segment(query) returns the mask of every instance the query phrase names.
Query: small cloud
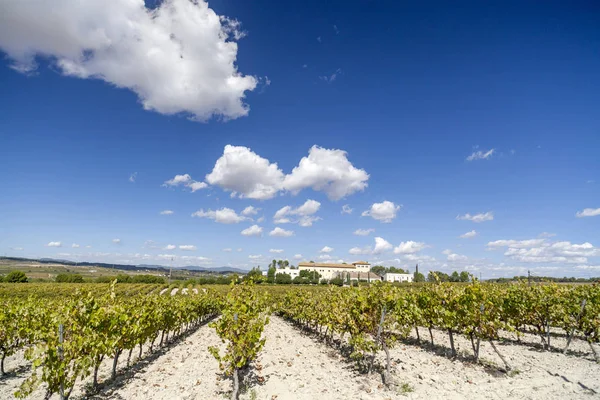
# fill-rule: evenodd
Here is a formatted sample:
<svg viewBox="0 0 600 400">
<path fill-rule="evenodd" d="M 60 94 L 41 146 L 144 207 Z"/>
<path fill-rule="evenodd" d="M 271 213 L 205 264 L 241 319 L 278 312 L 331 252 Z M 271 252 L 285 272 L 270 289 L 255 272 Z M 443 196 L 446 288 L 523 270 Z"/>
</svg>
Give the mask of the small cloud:
<svg viewBox="0 0 600 400">
<path fill-rule="evenodd" d="M 290 237 L 294 235 L 294 232 L 290 230 L 286 230 L 279 227 L 275 227 L 269 234 L 269 236 L 276 237 Z"/>
<path fill-rule="evenodd" d="M 298 260 L 303 259 L 303 258 L 302 254 L 295 254 L 294 257 L 294 259 Z"/>
<path fill-rule="evenodd" d="M 230 248 L 225 248 L 221 250 L 224 252 L 232 252 L 232 249 Z"/>
<path fill-rule="evenodd" d="M 71 247 L 74 248 L 78 248 L 81 246 L 79 244 L 73 243 Z"/>
<path fill-rule="evenodd" d="M 302 68 L 306 69 L 307 67 L 308 69 L 308 65 L 307 64 L 303 64 Z"/>
<path fill-rule="evenodd" d="M 237 251 L 237 252 L 241 252 L 244 250 L 242 248 L 238 248 Z"/>
<path fill-rule="evenodd" d="M 256 260 L 261 259 L 264 257 L 261 255 L 250 255 L 247 257 L 253 260 Z"/>
<path fill-rule="evenodd" d="M 172 250 L 176 248 L 177 247 L 176 245 L 168 244 L 164 247 L 164 250 Z"/>
<path fill-rule="evenodd" d="M 370 228 L 368 229 L 358 229 L 353 233 L 354 235 L 363 236 L 368 236 L 370 233 L 375 232 L 375 229 Z"/>
<path fill-rule="evenodd" d="M 121 239 L 115 238 L 117 239 L 113 239 L 112 242 L 115 244 L 121 244 Z"/>
<path fill-rule="evenodd" d="M 174 214 L 174 211 L 170 210 L 164 210 L 160 212 L 160 215 L 170 215 Z"/>
<path fill-rule="evenodd" d="M 392 202 L 388 201 L 384 201 L 380 203 L 373 203 L 369 210 L 364 211 L 361 215 L 364 216 L 369 216 L 383 223 L 390 223 L 396 217 L 397 211 L 401 209 L 401 205 L 396 205 Z"/>
<path fill-rule="evenodd" d="M 475 230 L 471 230 L 473 231 L 470 231 L 461 235 L 460 234 L 460 238 L 464 238 L 468 239 L 477 236 L 477 232 Z"/>
<path fill-rule="evenodd" d="M 341 68 L 337 68 L 331 75 L 325 76 L 319 76 L 319 80 L 320 79 L 328 83 L 333 83 L 342 72 L 342 70 Z"/>
<path fill-rule="evenodd" d="M 555 237 L 556 235 L 555 233 L 543 232 L 539 235 L 538 236 L 542 238 L 546 238 Z"/>
<path fill-rule="evenodd" d="M 351 214 L 353 211 L 353 209 L 347 204 L 342 206 L 342 214 Z"/>
<path fill-rule="evenodd" d="M 320 251 L 320 253 L 331 253 L 334 249 L 328 246 L 324 246 Z"/>
<path fill-rule="evenodd" d="M 21 251 L 24 249 L 21 247 L 12 247 L 9 249 L 16 251 Z"/>
<path fill-rule="evenodd" d="M 596 182 L 593 180 L 587 180 L 586 184 L 587 183 L 588 184 L 592 184 Z"/>
<path fill-rule="evenodd" d="M 189 174 L 184 174 L 182 175 L 177 175 L 173 178 L 164 182 L 162 186 L 165 187 L 172 187 L 183 186 L 189 188 L 193 192 L 209 187 L 205 182 L 201 182 L 193 180 Z"/>
<path fill-rule="evenodd" d="M 512 155 L 516 154 L 516 150 L 515 149 L 511 149 L 510 152 L 511 156 Z"/>
<path fill-rule="evenodd" d="M 322 41 L 322 40 L 321 36 L 319 36 L 318 35 L 317 40 L 320 44 Z"/>
<path fill-rule="evenodd" d="M 468 220 L 473 222 L 480 223 L 485 221 L 489 221 L 494 219 L 494 217 L 493 212 L 488 212 L 484 213 L 481 213 L 473 215 L 467 213 L 463 215 L 460 215 L 455 218 L 458 220 Z"/>
<path fill-rule="evenodd" d="M 333 28 L 337 36 L 339 34 L 339 30 L 337 26 L 338 25 L 333 25 Z"/>
<path fill-rule="evenodd" d="M 50 247 L 62 247 L 62 243 L 59 241 L 53 241 L 55 242 L 50 242 L 45 246 Z"/>
<path fill-rule="evenodd" d="M 130 182 L 135 183 L 137 176 L 137 172 L 133 172 L 135 173 L 130 174 L 129 179 Z"/>
<path fill-rule="evenodd" d="M 578 218 L 589 217 L 599 216 L 600 214 L 600 208 L 592 209 L 594 208 L 585 208 L 585 209 L 576 213 L 576 217 Z"/>
<path fill-rule="evenodd" d="M 179 248 L 180 250 L 187 251 L 196 251 L 197 249 L 198 248 L 194 245 L 180 245 Z"/>
<path fill-rule="evenodd" d="M 263 228 L 257 225 L 252 225 L 252 226 L 241 231 L 241 234 L 245 236 L 262 236 Z"/>
<path fill-rule="evenodd" d="M 491 149 L 490 151 L 484 152 L 479 150 L 479 151 L 474 152 L 466 158 L 467 161 L 471 161 L 483 159 L 487 159 L 493 155 L 495 151 L 495 149 Z"/>
<path fill-rule="evenodd" d="M 284 252 L 284 250 L 282 249 L 270 249 L 269 252 L 275 254 L 280 254 Z"/>
<path fill-rule="evenodd" d="M 260 209 L 261 208 L 256 208 L 252 206 L 247 206 L 241 213 L 242 215 L 247 216 L 256 215 Z"/>
</svg>

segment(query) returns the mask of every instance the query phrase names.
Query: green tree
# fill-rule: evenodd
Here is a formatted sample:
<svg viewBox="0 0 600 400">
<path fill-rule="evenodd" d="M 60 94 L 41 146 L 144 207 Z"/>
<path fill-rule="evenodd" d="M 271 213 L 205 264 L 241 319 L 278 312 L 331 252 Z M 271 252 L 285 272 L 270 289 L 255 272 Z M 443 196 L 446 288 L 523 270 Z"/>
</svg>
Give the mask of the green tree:
<svg viewBox="0 0 600 400">
<path fill-rule="evenodd" d="M 454 271 L 450 276 L 450 282 L 458 282 L 460 281 L 460 277 L 457 271 Z"/>
<path fill-rule="evenodd" d="M 246 275 L 246 276 L 245 280 L 251 280 L 251 281 L 259 283 L 263 281 L 263 276 L 260 267 L 255 267 L 250 270 Z"/>
<path fill-rule="evenodd" d="M 405 270 L 401 268 L 397 268 L 392 266 L 387 269 L 387 272 L 392 273 L 408 274 L 408 271 Z"/>
<path fill-rule="evenodd" d="M 278 284 L 290 284 L 292 283 L 292 279 L 290 274 L 282 273 L 277 273 L 275 276 L 275 283 Z"/>
<path fill-rule="evenodd" d="M 272 265 L 271 265 L 268 270 L 267 275 L 267 280 L 269 283 L 273 283 L 275 282 L 276 268 Z"/>
<path fill-rule="evenodd" d="M 423 274 L 419 272 L 415 272 L 414 275 L 414 282 L 425 282 L 425 276 Z"/>
<path fill-rule="evenodd" d="M 73 274 L 61 273 L 56 276 L 55 280 L 56 282 L 67 283 L 83 283 L 84 281 L 83 277 L 81 275 L 77 274 Z"/>
<path fill-rule="evenodd" d="M 24 272 L 16 270 L 10 272 L 5 276 L 4 281 L 4 282 L 13 283 L 24 283 L 28 282 L 28 279 Z"/>
<path fill-rule="evenodd" d="M 375 266 L 373 266 L 370 271 L 380 276 L 383 276 L 387 271 L 386 267 L 379 265 Z"/>
<path fill-rule="evenodd" d="M 470 277 L 468 272 L 466 271 L 462 271 L 459 276 L 459 281 L 462 282 L 468 282 L 470 281 Z"/>
</svg>

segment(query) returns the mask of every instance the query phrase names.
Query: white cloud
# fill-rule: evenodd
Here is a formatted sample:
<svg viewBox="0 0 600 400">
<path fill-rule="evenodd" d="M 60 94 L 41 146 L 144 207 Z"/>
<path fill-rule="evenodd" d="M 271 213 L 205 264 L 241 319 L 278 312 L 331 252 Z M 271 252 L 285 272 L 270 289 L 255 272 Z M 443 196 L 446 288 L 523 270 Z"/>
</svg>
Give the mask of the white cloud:
<svg viewBox="0 0 600 400">
<path fill-rule="evenodd" d="M 136 181 L 137 173 L 138 172 L 133 172 L 135 173 L 130 174 L 129 179 L 130 182 L 134 183 Z"/>
<path fill-rule="evenodd" d="M 380 237 L 375 237 L 375 246 L 373 250 L 373 254 L 378 254 L 392 249 L 393 248 L 392 244 L 388 242 L 384 239 Z"/>
<path fill-rule="evenodd" d="M 52 241 L 54 242 L 50 242 L 45 246 L 50 247 L 62 247 L 62 243 L 59 241 Z"/>
<path fill-rule="evenodd" d="M 302 205 L 295 209 L 290 206 L 285 206 L 277 211 L 274 215 L 274 223 L 278 224 L 291 223 L 297 223 L 303 227 L 307 227 L 312 226 L 313 223 L 321 219 L 321 218 L 313 215 L 320 209 L 321 204 L 317 201 L 309 199 Z"/>
<path fill-rule="evenodd" d="M 569 241 L 549 242 L 544 239 L 521 240 L 523 241 L 511 240 L 500 240 L 488 243 L 488 248 L 493 249 L 507 247 L 504 255 L 516 261 L 527 263 L 569 263 L 584 264 L 588 262 L 588 257 L 600 257 L 600 248 L 594 247 L 591 243 L 587 242 L 580 244 L 573 244 Z"/>
<path fill-rule="evenodd" d="M 298 260 L 303 259 L 303 258 L 302 254 L 295 254 L 294 257 L 294 259 Z"/>
<path fill-rule="evenodd" d="M 198 248 L 194 245 L 180 245 L 179 248 L 180 250 L 187 251 L 196 251 L 197 249 Z"/>
<path fill-rule="evenodd" d="M 73 243 L 71 247 L 74 248 L 78 248 L 81 246 L 79 244 Z"/>
<path fill-rule="evenodd" d="M 290 230 L 286 230 L 279 227 L 275 227 L 269 234 L 269 236 L 278 237 L 290 237 L 294 235 L 294 232 Z"/>
<path fill-rule="evenodd" d="M 9 249 L 16 251 L 21 251 L 24 249 L 21 247 L 12 247 Z"/>
<path fill-rule="evenodd" d="M 176 245 L 168 244 L 164 247 L 164 250 L 171 250 L 176 249 L 177 246 Z"/>
<path fill-rule="evenodd" d="M 392 202 L 388 201 L 384 201 L 380 203 L 373 203 L 370 209 L 363 212 L 361 216 L 370 216 L 374 219 L 379 221 L 383 223 L 390 223 L 395 218 L 397 212 L 401 207 L 400 205 L 396 205 Z"/>
<path fill-rule="evenodd" d="M 506 247 L 519 248 L 524 248 L 535 247 L 541 245 L 545 243 L 545 239 L 530 239 L 526 240 L 499 240 L 488 242 L 487 246 L 490 248 Z"/>
<path fill-rule="evenodd" d="M 476 237 L 478 233 L 474 230 L 467 232 L 461 235 L 460 234 L 460 238 L 465 238 L 467 239 Z"/>
<path fill-rule="evenodd" d="M 425 243 L 421 242 L 409 241 L 405 241 L 407 242 L 401 242 L 398 246 L 394 248 L 394 253 L 397 254 L 409 254 L 416 253 L 422 250 L 427 247 L 428 247 Z"/>
<path fill-rule="evenodd" d="M 332 200 L 338 200 L 359 191 L 363 191 L 367 187 L 367 183 L 369 176 L 365 170 L 354 167 L 347 158 L 347 154 L 344 150 L 322 148 L 315 145 L 309 151 L 308 156 L 301 159 L 298 166 L 294 168 L 290 174 L 285 177 L 284 185 L 285 189 L 295 194 L 306 188 L 311 188 L 316 191 L 323 191 Z"/>
<path fill-rule="evenodd" d="M 332 258 L 332 256 L 328 254 L 322 254 L 318 256 L 318 259 L 323 260 L 331 260 Z"/>
<path fill-rule="evenodd" d="M 576 213 L 576 217 L 579 218 L 588 217 L 599 216 L 600 214 L 600 208 L 595 209 L 591 208 L 586 208 L 582 211 L 580 211 Z"/>
<path fill-rule="evenodd" d="M 537 236 L 544 238 L 548 238 L 555 237 L 556 235 L 555 233 L 543 232 L 539 235 Z"/>
<path fill-rule="evenodd" d="M 351 214 L 353 212 L 353 208 L 352 208 L 347 204 L 342 206 L 342 210 L 341 213 L 344 214 Z"/>
<path fill-rule="evenodd" d="M 353 255 L 367 255 L 372 254 L 372 251 L 370 246 L 367 246 L 362 248 L 358 247 L 354 247 L 350 249 L 349 248 L 349 253 Z"/>
<path fill-rule="evenodd" d="M 170 210 L 164 210 L 160 212 L 160 215 L 170 215 L 174 214 L 174 211 Z"/>
<path fill-rule="evenodd" d="M 333 83 L 342 72 L 342 70 L 341 68 L 337 68 L 333 73 L 329 75 L 319 76 L 319 79 L 324 81 L 328 83 Z"/>
<path fill-rule="evenodd" d="M 261 223 L 265 221 L 265 217 L 264 216 L 262 216 L 260 217 L 256 220 L 258 223 Z"/>
<path fill-rule="evenodd" d="M 472 161 L 482 159 L 487 159 L 493 155 L 495 151 L 495 149 L 491 149 L 490 151 L 484 152 L 479 150 L 479 151 L 474 152 L 465 159 L 468 161 Z"/>
<path fill-rule="evenodd" d="M 274 197 L 277 193 L 281 189 L 284 177 L 283 173 L 278 167 L 276 163 L 271 163 L 266 159 L 261 157 L 246 147 L 240 146 L 226 145 L 222 156 L 217 160 L 211 173 L 206 176 L 206 180 L 209 184 L 218 186 L 227 191 L 232 192 L 232 196 L 237 196 L 241 198 L 248 198 L 264 200 Z"/>
<path fill-rule="evenodd" d="M 121 244 L 121 239 L 116 238 L 111 241 L 115 244 Z"/>
<path fill-rule="evenodd" d="M 238 21 L 216 14 L 205 1 L 171 0 L 162 2 L 154 9 L 146 8 L 142 1 L 79 2 L 75 8 L 71 0 L 39 1 L 26 1 L 13 0 L 3 3 L 0 19 L 0 48 L 14 61 L 13 68 L 26 73 L 36 70 L 36 56 L 49 58 L 62 74 L 83 79 L 100 79 L 116 87 L 128 89 L 136 93 L 144 108 L 168 115 L 183 113 L 191 115 L 198 120 L 206 120 L 213 116 L 223 116 L 226 120 L 248 115 L 249 108 L 244 102 L 245 93 L 256 88 L 257 78 L 240 74 L 235 64 L 238 47 L 237 40 L 244 36 Z"/>
<path fill-rule="evenodd" d="M 232 248 L 225 248 L 221 250 L 224 252 L 232 252 Z"/>
<path fill-rule="evenodd" d="M 245 236 L 261 236 L 263 231 L 263 228 L 257 225 L 253 225 L 241 231 L 241 234 Z M 238 251 L 240 251 L 239 248 Z"/>
<path fill-rule="evenodd" d="M 247 216 L 256 215 L 260 209 L 261 208 L 256 208 L 252 206 L 247 206 L 241 213 L 242 215 Z"/>
<path fill-rule="evenodd" d="M 275 254 L 280 254 L 284 252 L 284 250 L 282 249 L 270 249 L 269 252 Z"/>
<path fill-rule="evenodd" d="M 237 250 L 237 252 L 241 252 L 244 250 L 241 248 L 237 248 L 236 252 Z"/>
<path fill-rule="evenodd" d="M 191 189 L 192 192 L 203 189 L 209 186 L 204 182 L 200 182 L 193 180 L 189 174 L 184 174 L 182 175 L 177 175 L 173 178 L 164 182 L 162 186 L 169 187 L 183 186 Z"/>
<path fill-rule="evenodd" d="M 261 259 L 264 257 L 261 255 L 250 255 L 247 257 L 253 260 L 256 260 Z"/>
<path fill-rule="evenodd" d="M 375 229 L 370 228 L 368 229 L 356 229 L 358 230 L 354 231 L 354 235 L 363 236 L 367 236 L 371 233 L 375 231 Z"/>
<path fill-rule="evenodd" d="M 366 187 L 369 176 L 364 170 L 356 168 L 348 161 L 346 151 L 335 149 L 327 149 L 316 146 L 311 147 L 308 156 L 302 158 L 297 166 L 287 175 L 274 163 L 256 154 L 249 148 L 241 146 L 226 145 L 222 156 L 217 160 L 211 173 L 206 176 L 206 180 L 209 184 L 218 186 L 227 191 L 234 197 L 258 199 L 264 200 L 272 198 L 279 192 L 288 191 L 295 194 L 306 188 L 325 192 L 330 199 L 337 200 L 356 192 L 362 190 Z"/>
<path fill-rule="evenodd" d="M 487 212 L 485 213 L 480 213 L 473 215 L 467 213 L 463 215 L 460 215 L 455 218 L 458 220 L 467 220 L 478 223 L 493 220 L 494 218 L 493 212 Z"/>
<path fill-rule="evenodd" d="M 243 221 L 248 220 L 248 218 L 237 214 L 233 209 L 227 208 L 226 207 L 221 209 L 214 211 L 210 209 L 206 211 L 201 209 L 193 213 L 192 217 L 208 218 L 213 220 L 218 223 L 229 224 L 239 223 Z"/>
<path fill-rule="evenodd" d="M 331 253 L 334 249 L 328 246 L 324 246 L 320 251 L 320 253 Z"/>
</svg>

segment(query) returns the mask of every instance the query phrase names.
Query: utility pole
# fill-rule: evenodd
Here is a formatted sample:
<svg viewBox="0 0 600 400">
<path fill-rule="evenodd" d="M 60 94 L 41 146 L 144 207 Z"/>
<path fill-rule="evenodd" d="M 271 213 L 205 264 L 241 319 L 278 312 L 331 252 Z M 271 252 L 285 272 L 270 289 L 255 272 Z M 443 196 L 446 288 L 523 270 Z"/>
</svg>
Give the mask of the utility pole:
<svg viewBox="0 0 600 400">
<path fill-rule="evenodd" d="M 172 257 L 170 263 L 169 278 L 169 285 L 171 284 L 172 268 L 173 259 Z"/>
<path fill-rule="evenodd" d="M 530 270 L 528 270 L 528 284 L 530 287 L 531 283 L 531 277 Z"/>
</svg>

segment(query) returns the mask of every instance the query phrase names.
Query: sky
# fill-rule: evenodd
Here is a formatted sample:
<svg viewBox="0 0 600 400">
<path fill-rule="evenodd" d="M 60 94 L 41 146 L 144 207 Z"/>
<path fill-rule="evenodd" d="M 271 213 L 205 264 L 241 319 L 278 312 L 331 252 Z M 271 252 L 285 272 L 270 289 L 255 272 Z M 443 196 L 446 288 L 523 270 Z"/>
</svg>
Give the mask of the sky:
<svg viewBox="0 0 600 400">
<path fill-rule="evenodd" d="M 487 278 L 518 275 L 600 277 L 600 5 L 593 1 L 517 1 L 467 2 L 320 1 L 288 2 L 224 0 L 111 1 L 85 0 L 75 9 L 68 0 L 32 1 L 7 0 L 0 5 L 0 256 L 49 257 L 80 261 L 214 267 L 265 268 L 271 260 L 342 262 L 360 261 L 419 270 L 465 271 Z"/>
</svg>

